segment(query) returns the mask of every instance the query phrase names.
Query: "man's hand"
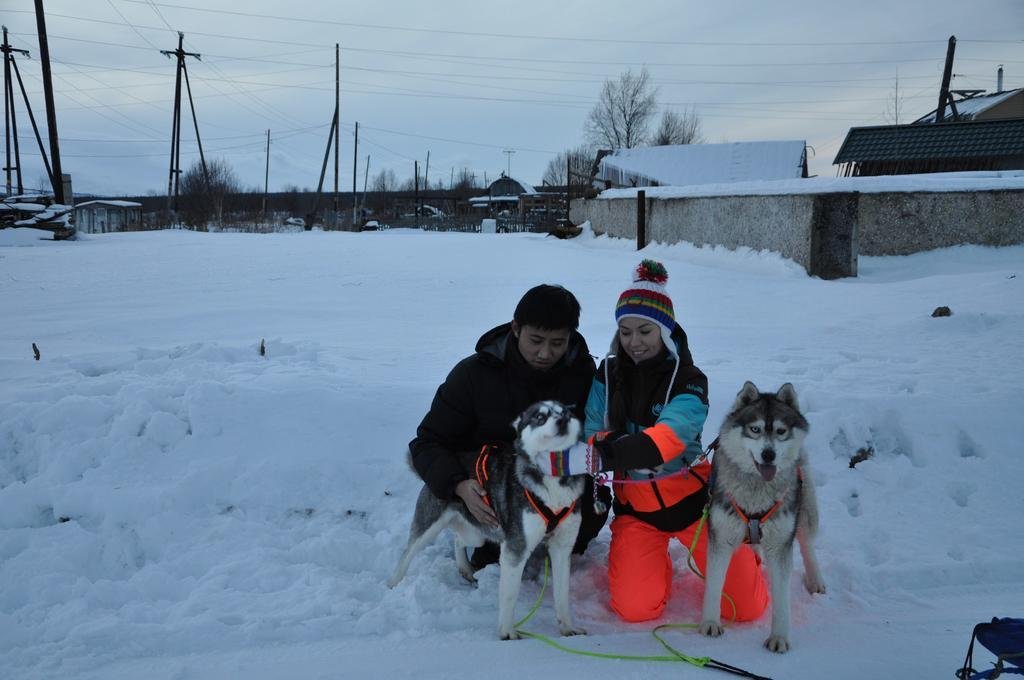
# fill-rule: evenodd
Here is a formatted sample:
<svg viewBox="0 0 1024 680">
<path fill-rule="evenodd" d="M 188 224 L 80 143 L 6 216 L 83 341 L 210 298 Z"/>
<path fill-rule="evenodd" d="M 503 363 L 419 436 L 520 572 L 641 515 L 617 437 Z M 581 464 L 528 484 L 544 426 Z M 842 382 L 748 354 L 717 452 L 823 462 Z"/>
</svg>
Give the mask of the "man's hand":
<svg viewBox="0 0 1024 680">
<path fill-rule="evenodd" d="M 498 527 L 499 523 L 495 514 L 490 506 L 485 502 L 486 492 L 475 479 L 465 479 L 456 486 L 455 493 L 464 503 L 472 516 L 484 525 Z"/>
</svg>

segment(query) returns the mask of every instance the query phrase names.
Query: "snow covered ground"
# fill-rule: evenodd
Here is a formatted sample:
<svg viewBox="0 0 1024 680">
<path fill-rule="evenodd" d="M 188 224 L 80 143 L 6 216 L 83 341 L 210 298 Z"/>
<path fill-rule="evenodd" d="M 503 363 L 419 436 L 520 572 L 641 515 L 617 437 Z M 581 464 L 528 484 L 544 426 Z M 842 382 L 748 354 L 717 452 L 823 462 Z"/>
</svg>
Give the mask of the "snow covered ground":
<svg viewBox="0 0 1024 680">
<path fill-rule="evenodd" d="M 486 568 L 474 590 L 459 579 L 445 538 L 416 558 L 405 581 L 392 591 L 383 585 L 403 545 L 419 483 L 404 461 L 404 449 L 440 381 L 483 331 L 508 319 L 521 292 L 539 282 L 563 283 L 583 302 L 582 330 L 595 353 L 603 352 L 613 332 L 612 306 L 640 257 L 626 241 L 584 235 L 568 242 L 534 235 L 443 234 L 408 231 L 258 235 L 161 232 L 83 236 L 76 242 L 37 241 L 23 230 L 5 230 L 0 256 L 0 677 L 157 680 L 406 677 L 571 678 L 728 677 L 682 664 L 603 660 L 569 655 L 534 641 L 496 641 L 496 566 Z M 972 626 L 993 616 L 1024 616 L 1021 441 L 1024 437 L 1024 248 L 963 247 L 899 258 L 861 258 L 859 278 L 822 282 L 775 254 L 653 244 L 643 254 L 665 261 L 678 317 L 689 332 L 695 359 L 710 377 L 709 442 L 744 379 L 766 388 L 793 381 L 812 425 L 809 445 L 823 519 L 819 553 L 830 593 L 811 599 L 794 580 L 794 649 L 782 657 L 762 649 L 768 618 L 710 640 L 687 631 L 669 634 L 672 644 L 691 655 L 707 655 L 773 678 L 947 678 L 962 661 Z M 605 653 L 664 654 L 645 625 L 624 625 L 606 607 L 607 529 L 574 568 L 573 598 L 578 620 L 590 633 L 565 644 Z M 701 590 L 676 546 L 677 587 L 664 622 L 696 622 Z M 556 632 L 549 593 L 528 630 Z M 875 457 L 850 470 L 848 460 L 862 446 L 873 446 Z M 527 582 L 518 609 L 525 613 L 540 589 Z M 949 318 L 930 317 L 939 304 L 953 309 Z"/>
</svg>

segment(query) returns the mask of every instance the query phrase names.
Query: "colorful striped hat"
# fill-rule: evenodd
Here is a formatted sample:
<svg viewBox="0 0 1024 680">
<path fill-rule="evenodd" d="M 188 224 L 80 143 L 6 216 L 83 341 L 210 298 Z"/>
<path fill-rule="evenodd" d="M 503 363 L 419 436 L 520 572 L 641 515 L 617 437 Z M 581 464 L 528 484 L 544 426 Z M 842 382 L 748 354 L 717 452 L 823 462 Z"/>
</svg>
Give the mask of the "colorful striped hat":
<svg viewBox="0 0 1024 680">
<path fill-rule="evenodd" d="M 675 354 L 675 345 L 671 338 L 672 331 L 676 325 L 672 301 L 665 288 L 668 277 L 665 267 L 659 262 L 645 258 L 635 270 L 632 285 L 621 294 L 618 300 L 615 312 L 616 321 L 624 317 L 640 317 L 660 325 L 662 338 L 670 352 Z"/>
</svg>

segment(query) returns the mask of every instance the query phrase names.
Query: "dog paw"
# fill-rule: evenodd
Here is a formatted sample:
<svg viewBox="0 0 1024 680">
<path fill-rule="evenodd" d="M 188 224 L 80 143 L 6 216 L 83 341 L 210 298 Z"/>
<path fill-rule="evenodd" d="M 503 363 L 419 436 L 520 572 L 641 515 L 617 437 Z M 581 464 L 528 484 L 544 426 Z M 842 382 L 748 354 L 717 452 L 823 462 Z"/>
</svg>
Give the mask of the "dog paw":
<svg viewBox="0 0 1024 680">
<path fill-rule="evenodd" d="M 500 632 L 500 640 L 516 640 L 521 639 L 519 632 L 514 629 L 508 632 Z"/>
<path fill-rule="evenodd" d="M 722 635 L 724 631 L 723 627 L 719 622 L 707 620 L 702 622 L 700 625 L 699 630 L 701 634 L 712 637 L 718 637 Z"/>
<path fill-rule="evenodd" d="M 476 586 L 478 582 L 474 575 L 473 571 L 470 569 L 464 570 L 460 569 L 459 572 L 463 579 L 470 584 Z"/>
<path fill-rule="evenodd" d="M 825 583 L 821 580 L 807 576 L 804 580 L 805 587 L 810 594 L 826 594 L 826 588 Z"/>
<path fill-rule="evenodd" d="M 764 646 L 769 650 L 776 653 L 783 653 L 787 652 L 790 646 L 787 635 L 772 635 L 765 641 Z"/>
<path fill-rule="evenodd" d="M 581 627 L 573 625 L 559 625 L 560 634 L 563 636 L 586 635 L 587 633 L 585 629 Z"/>
</svg>

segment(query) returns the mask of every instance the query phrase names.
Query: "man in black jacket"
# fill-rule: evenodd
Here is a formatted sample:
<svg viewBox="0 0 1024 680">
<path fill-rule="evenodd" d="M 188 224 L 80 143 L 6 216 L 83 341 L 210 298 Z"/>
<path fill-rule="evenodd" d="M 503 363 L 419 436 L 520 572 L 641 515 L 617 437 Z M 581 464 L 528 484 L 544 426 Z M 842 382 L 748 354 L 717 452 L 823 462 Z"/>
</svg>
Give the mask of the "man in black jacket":
<svg viewBox="0 0 1024 680">
<path fill-rule="evenodd" d="M 473 475 L 460 464 L 457 452 L 478 451 L 486 444 L 498 444 L 509 456 L 515 436 L 512 422 L 528 405 L 550 398 L 573 406 L 577 417 L 583 420 L 586 401 L 596 366 L 578 329 L 580 306 L 574 295 L 561 286 L 543 284 L 528 290 L 517 305 L 512 321 L 486 332 L 476 344 L 476 353 L 458 362 L 438 390 L 409 447 L 414 468 L 434 494 L 444 501 L 459 497 L 478 521 L 497 525 L 494 514 L 484 499 L 485 492 Z M 607 511 L 598 515 L 594 510 L 592 481 L 589 477 L 581 502 L 582 522 L 574 553 L 582 553 L 589 541 L 599 533 L 607 518 Z M 471 561 L 478 568 L 497 560 L 497 545 L 489 544 L 475 551 Z M 610 505 L 610 492 L 604 487 L 598 489 L 606 508 Z"/>
</svg>

